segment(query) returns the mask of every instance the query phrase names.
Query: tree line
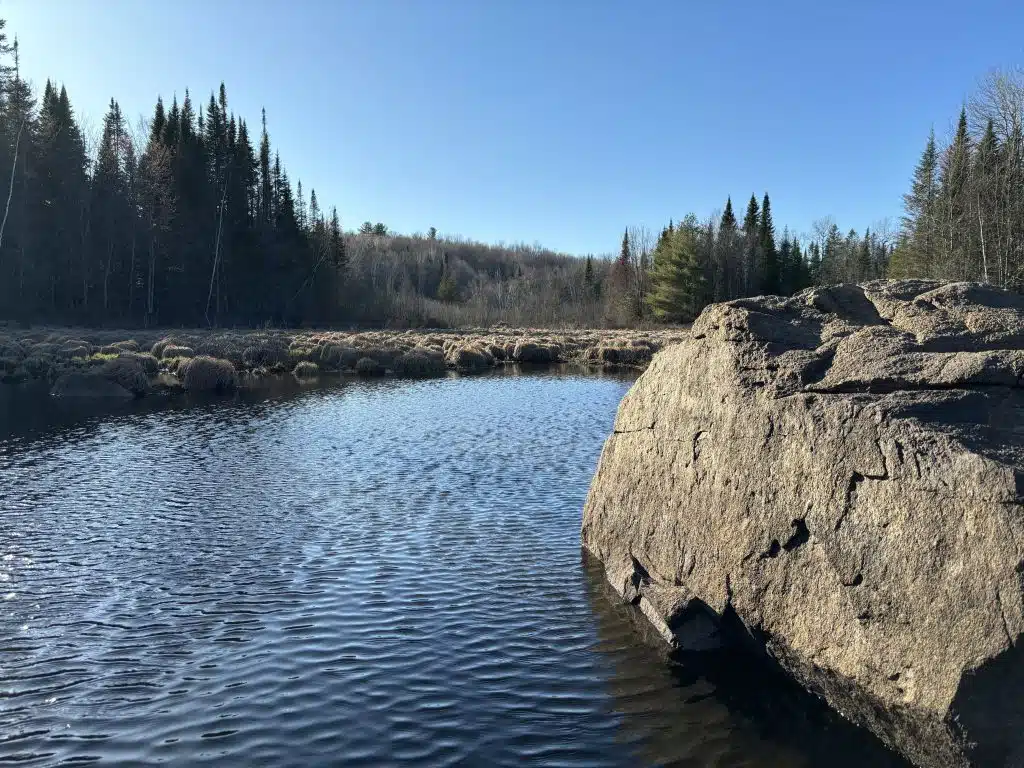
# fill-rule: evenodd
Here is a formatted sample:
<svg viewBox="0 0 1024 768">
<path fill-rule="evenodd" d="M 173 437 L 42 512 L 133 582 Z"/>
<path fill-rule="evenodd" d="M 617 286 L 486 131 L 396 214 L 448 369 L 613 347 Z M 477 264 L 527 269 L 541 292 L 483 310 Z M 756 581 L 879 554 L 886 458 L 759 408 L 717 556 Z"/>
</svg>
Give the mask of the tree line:
<svg viewBox="0 0 1024 768">
<path fill-rule="evenodd" d="M 375 221 L 345 231 L 338 211 L 295 183 L 272 144 L 265 112 L 255 127 L 230 109 L 224 83 L 198 108 L 187 89 L 167 105 L 159 96 L 149 118 L 132 125 L 112 98 L 96 136 L 82 130 L 65 87 L 48 81 L 39 97 L 19 73 L 17 42 L 10 43 L 0 24 L 0 317 L 23 322 L 127 326 L 470 325 L 617 325 L 690 321 L 706 304 L 755 294 L 792 293 L 810 285 L 904 276 L 983 280 L 1019 290 L 1024 284 L 1024 80 L 1020 72 L 992 74 L 964 109 L 950 141 L 941 147 L 932 132 L 916 170 L 898 232 L 884 225 L 862 232 L 841 230 L 831 218 L 817 220 L 809 233 L 776 228 L 769 195 L 752 195 L 739 216 L 729 197 L 722 210 L 702 219 L 691 213 L 655 232 L 639 225 L 626 228 L 618 255 L 576 257 L 529 245 L 484 244 L 436 232 L 402 235 Z"/>
<path fill-rule="evenodd" d="M 904 197 L 904 213 L 900 241 L 893 256 L 890 273 L 894 276 L 919 276 L 957 280 L 979 280 L 1018 291 L 1024 288 L 1024 70 L 990 72 L 960 112 L 950 139 L 941 145 L 932 129 L 913 175 L 911 188 Z"/>
<path fill-rule="evenodd" d="M 708 304 L 758 294 L 791 294 L 811 285 L 875 279 L 887 275 L 893 247 L 893 236 L 886 225 L 876 231 L 866 230 L 862 235 L 851 229 L 844 236 L 831 218 L 816 220 L 811 233 L 801 238 L 786 228 L 777 232 L 767 192 L 760 201 L 752 194 L 740 223 L 736 217 L 730 196 L 721 213 L 700 221 L 695 214 L 689 214 L 677 223 L 671 221 L 655 238 L 643 227 L 627 228 L 609 279 L 615 296 L 609 313 L 619 324 L 651 319 L 663 322 L 689 322 Z"/>
</svg>

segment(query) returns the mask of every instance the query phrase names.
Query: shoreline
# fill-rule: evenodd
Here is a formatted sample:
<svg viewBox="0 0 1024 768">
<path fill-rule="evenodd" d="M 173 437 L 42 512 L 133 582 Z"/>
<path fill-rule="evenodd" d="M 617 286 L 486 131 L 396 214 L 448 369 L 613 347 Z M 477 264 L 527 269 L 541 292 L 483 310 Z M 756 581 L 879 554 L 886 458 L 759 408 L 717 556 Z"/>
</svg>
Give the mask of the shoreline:
<svg viewBox="0 0 1024 768">
<path fill-rule="evenodd" d="M 509 364 L 543 367 L 569 363 L 601 368 L 645 369 L 657 351 L 686 337 L 687 328 L 565 330 L 503 327 L 458 329 L 327 331 L 305 330 L 227 330 L 181 329 L 129 330 L 39 326 L 21 329 L 0 326 L 0 385 L 44 383 L 52 387 L 51 394 L 70 398 L 135 397 L 175 390 L 224 393 L 256 387 L 279 375 L 305 379 L 337 373 L 368 377 L 427 378 L 447 375 L 449 371 L 476 373 Z"/>
</svg>

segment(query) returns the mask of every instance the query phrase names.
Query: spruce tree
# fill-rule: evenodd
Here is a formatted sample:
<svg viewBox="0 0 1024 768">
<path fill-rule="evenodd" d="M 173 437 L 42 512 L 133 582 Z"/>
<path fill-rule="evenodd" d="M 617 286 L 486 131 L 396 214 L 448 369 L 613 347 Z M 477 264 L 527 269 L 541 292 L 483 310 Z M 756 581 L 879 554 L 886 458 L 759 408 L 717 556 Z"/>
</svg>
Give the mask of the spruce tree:
<svg viewBox="0 0 1024 768">
<path fill-rule="evenodd" d="M 665 242 L 651 275 L 652 285 L 647 301 L 655 317 L 662 322 L 679 323 L 692 321 L 699 312 L 703 278 L 697 259 L 696 244 L 693 232 L 689 228 L 680 227 L 672 235 L 665 238 Z"/>
<path fill-rule="evenodd" d="M 792 262 L 792 245 L 789 235 L 788 230 L 784 230 L 783 236 L 778 253 L 779 276 L 777 292 L 788 295 L 794 292 L 796 283 L 794 276 L 795 271 Z"/>
<path fill-rule="evenodd" d="M 776 294 L 780 292 L 781 271 L 778 254 L 776 250 L 774 225 L 771 212 L 769 195 L 765 193 L 761 209 L 758 236 L 758 243 L 760 247 L 764 264 L 764 272 L 762 286 L 763 294 Z"/>
<path fill-rule="evenodd" d="M 904 196 L 905 213 L 903 219 L 903 227 L 908 239 L 901 245 L 890 264 L 891 277 L 930 277 L 935 271 L 935 252 L 936 248 L 938 187 L 937 180 L 938 162 L 934 128 L 930 133 L 925 147 L 914 173 L 911 192 Z"/>
<path fill-rule="evenodd" d="M 719 230 L 723 231 L 727 230 L 731 231 L 735 231 L 737 225 L 737 221 L 734 214 L 730 196 L 728 196 L 726 205 L 720 221 Z"/>
<path fill-rule="evenodd" d="M 760 226 L 760 212 L 756 197 L 752 193 L 746 212 L 743 224 L 743 244 L 742 273 L 740 290 L 745 294 L 753 293 L 759 288 L 763 267 L 759 242 Z"/>
</svg>

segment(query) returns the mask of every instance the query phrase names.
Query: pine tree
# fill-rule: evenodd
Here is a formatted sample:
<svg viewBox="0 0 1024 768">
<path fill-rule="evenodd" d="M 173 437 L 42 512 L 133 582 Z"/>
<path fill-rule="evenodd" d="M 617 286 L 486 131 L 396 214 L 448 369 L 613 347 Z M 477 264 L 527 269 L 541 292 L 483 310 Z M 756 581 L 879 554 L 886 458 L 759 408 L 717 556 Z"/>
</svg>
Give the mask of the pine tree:
<svg viewBox="0 0 1024 768">
<path fill-rule="evenodd" d="M 584 278 L 584 282 L 587 287 L 592 286 L 594 278 L 593 265 L 593 261 L 592 256 L 588 254 L 585 261 Z"/>
</svg>

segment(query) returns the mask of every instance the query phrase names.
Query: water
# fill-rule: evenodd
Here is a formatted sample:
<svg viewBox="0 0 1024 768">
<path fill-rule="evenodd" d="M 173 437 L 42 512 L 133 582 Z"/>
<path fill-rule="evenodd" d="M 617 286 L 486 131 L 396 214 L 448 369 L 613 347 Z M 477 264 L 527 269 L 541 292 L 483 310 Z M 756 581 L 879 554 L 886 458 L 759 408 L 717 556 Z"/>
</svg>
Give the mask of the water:
<svg viewBox="0 0 1024 768">
<path fill-rule="evenodd" d="M 733 653 L 669 660 L 627 607 L 610 600 L 598 566 L 580 557 L 579 520 L 590 476 L 629 378 L 565 373 L 524 376 L 508 374 L 418 382 L 344 382 L 268 397 L 180 404 L 129 403 L 100 415 L 28 407 L 7 399 L 0 451 L 0 761 L 39 766 L 89 760 L 103 764 L 362 765 L 742 766 L 895 765 L 896 761 L 815 704 Z"/>
</svg>

